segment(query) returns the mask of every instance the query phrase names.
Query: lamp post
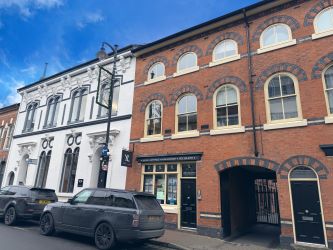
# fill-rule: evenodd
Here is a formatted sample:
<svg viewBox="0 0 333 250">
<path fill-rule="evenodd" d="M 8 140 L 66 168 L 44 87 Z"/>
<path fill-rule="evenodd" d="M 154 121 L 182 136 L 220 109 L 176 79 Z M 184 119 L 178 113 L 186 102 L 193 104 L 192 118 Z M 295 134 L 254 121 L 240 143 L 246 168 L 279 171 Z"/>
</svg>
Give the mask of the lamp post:
<svg viewBox="0 0 333 250">
<path fill-rule="evenodd" d="M 113 46 L 106 42 L 103 42 L 100 51 L 97 52 L 97 56 L 99 60 L 107 59 L 108 55 L 105 50 L 105 46 L 107 46 L 112 50 L 113 54 L 113 67 L 112 71 L 110 84 L 109 88 L 108 105 L 107 103 L 108 115 L 106 137 L 106 139 L 105 144 L 102 150 L 102 154 L 101 156 L 102 160 L 101 163 L 98 183 L 98 187 L 103 188 L 105 188 L 106 184 L 107 172 L 108 168 L 109 156 L 109 149 L 108 149 L 110 133 L 111 119 L 112 113 L 113 91 L 114 86 L 115 82 L 116 68 L 117 55 L 118 51 L 118 46 L 116 45 Z"/>
</svg>

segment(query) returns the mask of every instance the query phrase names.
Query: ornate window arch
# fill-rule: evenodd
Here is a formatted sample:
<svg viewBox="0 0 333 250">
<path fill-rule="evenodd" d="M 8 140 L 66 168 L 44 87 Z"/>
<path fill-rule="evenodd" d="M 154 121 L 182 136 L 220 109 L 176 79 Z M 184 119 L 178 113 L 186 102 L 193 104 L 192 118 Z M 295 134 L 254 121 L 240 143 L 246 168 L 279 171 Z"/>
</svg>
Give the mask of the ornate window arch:
<svg viewBox="0 0 333 250">
<path fill-rule="evenodd" d="M 329 116 L 333 116 L 333 65 L 328 66 L 323 72 L 323 79 L 325 95 L 326 102 L 327 106 L 328 114 Z"/>
<path fill-rule="evenodd" d="M 238 55 L 238 45 L 236 41 L 231 39 L 225 39 L 217 44 L 214 49 L 213 52 L 213 62 L 219 61 L 226 60 L 230 58 L 234 57 Z"/>
<path fill-rule="evenodd" d="M 282 72 L 283 73 L 278 73 L 270 77 L 267 81 L 265 85 L 265 96 L 266 104 L 267 122 L 270 123 L 279 122 L 294 121 L 302 119 L 302 114 L 300 100 L 298 81 L 296 77 L 290 73 Z"/>
<path fill-rule="evenodd" d="M 197 55 L 193 52 L 187 52 L 185 53 L 179 57 L 177 64 L 177 72 L 191 71 L 197 67 Z"/>
<path fill-rule="evenodd" d="M 240 108 L 239 91 L 237 87 L 231 84 L 224 84 L 215 91 L 214 96 L 214 128 L 224 128 L 240 126 L 241 122 L 240 115 Z"/>
<path fill-rule="evenodd" d="M 120 88 L 120 83 L 119 81 L 115 81 L 113 90 L 112 109 L 112 114 L 110 115 L 117 115 L 119 98 Z M 106 97 L 108 101 L 110 90 L 110 85 L 108 84 L 103 84 L 101 88 L 100 94 L 100 98 L 98 99 L 102 100 Z M 102 118 L 107 117 L 108 113 L 108 109 L 105 108 L 99 105 L 98 111 L 97 118 Z"/>
<path fill-rule="evenodd" d="M 263 31 L 260 37 L 260 46 L 262 49 L 265 48 L 276 46 L 292 41 L 292 33 L 291 28 L 286 24 L 282 23 L 278 23 L 269 26 Z"/>
<path fill-rule="evenodd" d="M 50 161 L 50 160 L 52 152 L 51 149 L 46 155 L 46 151 L 42 151 L 39 158 L 38 168 L 35 183 L 35 187 L 44 188 L 45 188 L 47 179 Z"/>
<path fill-rule="evenodd" d="M 176 107 L 176 133 L 183 132 L 193 131 L 197 130 L 197 99 L 195 95 L 193 94 L 184 94 L 178 99 Z"/>
<path fill-rule="evenodd" d="M 54 96 L 50 98 L 47 104 L 47 110 L 45 118 L 44 128 L 46 128 L 56 126 L 57 118 L 59 110 L 61 96 Z"/>
<path fill-rule="evenodd" d="M 152 136 L 161 135 L 162 133 L 162 125 L 163 109 L 163 105 L 161 101 L 157 100 L 153 100 L 147 105 L 145 115 L 145 136 Z"/>
<path fill-rule="evenodd" d="M 85 113 L 88 90 L 87 88 L 80 88 L 76 90 L 75 90 L 72 95 L 71 109 L 70 110 L 69 123 L 73 123 L 83 121 Z"/>
<path fill-rule="evenodd" d="M 328 32 L 333 32 L 333 6 L 326 8 L 317 14 L 314 20 L 314 29 L 316 34 L 320 34 Z"/>
<path fill-rule="evenodd" d="M 165 65 L 161 62 L 156 62 L 149 68 L 148 73 L 148 77 L 147 75 L 148 81 L 152 81 L 163 80 L 161 79 L 165 77 Z"/>
<path fill-rule="evenodd" d="M 35 123 L 36 114 L 37 106 L 38 108 L 38 103 L 36 102 L 32 102 L 34 103 L 31 103 L 27 106 L 26 115 L 23 131 L 24 132 L 29 132 L 33 131 Z"/>
</svg>

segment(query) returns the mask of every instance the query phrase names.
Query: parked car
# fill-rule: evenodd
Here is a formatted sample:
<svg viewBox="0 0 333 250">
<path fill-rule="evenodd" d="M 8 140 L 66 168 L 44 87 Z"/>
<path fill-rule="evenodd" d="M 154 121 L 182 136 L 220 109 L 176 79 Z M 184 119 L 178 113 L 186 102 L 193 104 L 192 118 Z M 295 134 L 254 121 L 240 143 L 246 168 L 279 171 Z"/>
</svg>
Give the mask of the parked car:
<svg viewBox="0 0 333 250">
<path fill-rule="evenodd" d="M 60 202 L 49 204 L 46 206 L 40 220 L 40 231 L 42 235 L 50 235 L 56 231 L 63 231 L 82 235 L 94 238 L 96 246 L 100 249 L 110 249 L 118 241 L 142 241 L 154 238 L 158 238 L 164 234 L 164 212 L 154 195 L 137 192 L 130 192 L 121 190 L 105 189 L 84 189 L 66 203 Z"/>
<path fill-rule="evenodd" d="M 24 186 L 6 186 L 0 190 L 0 217 L 3 217 L 6 225 L 13 225 L 17 220 L 24 219 L 37 219 L 39 220 L 45 206 L 50 203 L 58 201 L 57 197 L 54 190 L 50 189 L 37 188 Z"/>
</svg>

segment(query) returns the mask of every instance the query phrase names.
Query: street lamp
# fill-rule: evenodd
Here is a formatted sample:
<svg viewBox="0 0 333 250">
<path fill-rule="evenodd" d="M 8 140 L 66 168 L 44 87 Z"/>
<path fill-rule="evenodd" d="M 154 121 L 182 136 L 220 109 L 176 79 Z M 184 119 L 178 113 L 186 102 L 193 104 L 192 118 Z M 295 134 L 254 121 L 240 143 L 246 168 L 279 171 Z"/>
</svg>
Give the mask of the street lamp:
<svg viewBox="0 0 333 250">
<path fill-rule="evenodd" d="M 116 65 L 118 49 L 118 46 L 116 45 L 113 46 L 106 42 L 103 42 L 101 48 L 97 53 L 97 59 L 102 60 L 107 59 L 108 55 L 105 50 L 105 46 L 107 46 L 112 50 L 113 54 L 113 68 L 112 70 L 110 84 L 109 89 L 108 104 L 107 102 L 108 116 L 107 124 L 106 139 L 105 144 L 102 150 L 102 160 L 100 168 L 100 171 L 98 183 L 98 187 L 105 188 L 106 184 L 107 173 L 109 157 L 109 149 L 108 149 L 110 133 L 111 118 L 112 114 L 113 91 L 115 82 L 116 74 Z M 97 96 L 96 101 L 98 98 Z M 101 75 L 101 70 L 100 73 Z"/>
</svg>

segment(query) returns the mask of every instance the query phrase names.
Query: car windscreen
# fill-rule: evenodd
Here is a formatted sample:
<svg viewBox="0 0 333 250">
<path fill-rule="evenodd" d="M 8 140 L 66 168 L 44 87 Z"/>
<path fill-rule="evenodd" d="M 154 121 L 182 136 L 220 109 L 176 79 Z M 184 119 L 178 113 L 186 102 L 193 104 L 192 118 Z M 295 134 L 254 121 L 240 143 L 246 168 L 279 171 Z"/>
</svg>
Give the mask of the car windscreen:
<svg viewBox="0 0 333 250">
<path fill-rule="evenodd" d="M 41 199 L 52 200 L 56 201 L 57 199 L 57 197 L 54 190 L 48 189 L 33 189 L 35 188 L 31 189 L 32 197 L 36 199 Z"/>
<path fill-rule="evenodd" d="M 152 196 L 138 195 L 134 195 L 135 199 L 140 209 L 153 210 L 161 210 L 161 207 L 157 200 Z"/>
</svg>

